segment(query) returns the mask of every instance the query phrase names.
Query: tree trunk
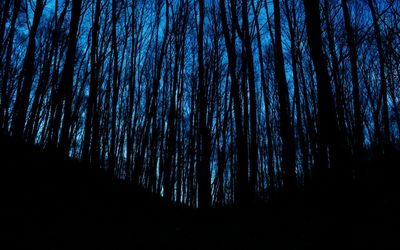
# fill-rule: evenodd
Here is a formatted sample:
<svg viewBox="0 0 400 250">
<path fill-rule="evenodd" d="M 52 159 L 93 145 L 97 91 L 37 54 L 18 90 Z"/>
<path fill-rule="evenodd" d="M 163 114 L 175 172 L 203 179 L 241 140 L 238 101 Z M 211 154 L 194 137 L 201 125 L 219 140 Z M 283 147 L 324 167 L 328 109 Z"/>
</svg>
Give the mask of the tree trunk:
<svg viewBox="0 0 400 250">
<path fill-rule="evenodd" d="M 258 55 L 260 67 L 261 82 L 262 92 L 264 100 L 265 118 L 267 137 L 267 155 L 268 161 L 267 159 L 268 173 L 268 187 L 269 191 L 273 190 L 275 185 L 274 182 L 274 177 L 275 173 L 273 163 L 273 154 L 272 135 L 272 131 L 270 119 L 270 100 L 267 89 L 267 82 L 265 74 L 265 70 L 264 66 L 263 57 L 260 26 L 259 25 L 258 16 L 253 20 L 255 20 Z M 256 13 L 256 8 L 253 0 L 252 0 L 252 4 L 253 12 Z"/>
<path fill-rule="evenodd" d="M 204 72 L 204 57 L 203 52 L 204 48 L 203 44 L 204 36 L 204 0 L 199 0 L 199 10 L 198 45 L 198 52 L 199 74 L 199 101 L 198 110 L 200 126 L 199 131 L 200 136 L 200 140 L 198 143 L 198 149 L 201 153 L 200 154 L 200 162 L 198 172 L 199 194 L 199 207 L 205 209 L 211 207 L 211 185 L 210 162 L 210 130 L 207 125 L 207 95 Z"/>
<path fill-rule="evenodd" d="M 34 72 L 34 67 L 36 47 L 36 35 L 44 7 L 45 6 L 43 0 L 38 0 L 36 3 L 34 15 L 32 25 L 30 29 L 28 45 L 26 52 L 22 69 L 18 78 L 17 94 L 14 108 L 13 113 L 12 128 L 11 128 L 13 136 L 17 138 L 22 138 L 25 125 L 26 119 L 30 98 L 30 94 L 33 82 Z"/>
<path fill-rule="evenodd" d="M 8 88 L 8 84 L 11 68 L 11 64 L 15 33 L 16 27 L 16 23 L 20 9 L 21 5 L 21 0 L 15 0 L 14 3 L 13 12 L 10 25 L 9 32 L 9 39 L 6 50 L 6 54 L 5 65 L 3 70 L 2 81 L 1 98 L 0 121 L 0 125 L 4 131 L 8 132 L 9 120 L 9 108 L 10 98 L 9 94 L 7 90 Z"/>
<path fill-rule="evenodd" d="M 234 112 L 236 131 L 236 135 L 235 139 L 237 156 L 237 187 L 235 191 L 235 202 L 241 206 L 245 206 L 248 198 L 248 177 L 247 173 L 248 165 L 248 156 L 247 143 L 245 139 L 243 127 L 242 112 L 243 112 L 242 105 L 239 94 L 240 93 L 236 73 L 236 57 L 237 59 L 235 44 L 236 38 L 234 24 L 231 32 L 229 30 L 224 0 L 219 0 L 223 33 L 228 55 L 228 68 L 231 80 L 231 93 L 234 104 Z M 234 5 L 231 9 L 235 9 Z M 229 34 L 232 33 L 232 38 Z"/>
<path fill-rule="evenodd" d="M 371 11 L 371 12 L 375 34 L 375 38 L 378 50 L 379 61 L 380 69 L 380 77 L 381 87 L 380 94 L 383 98 L 382 102 L 383 122 L 384 133 L 383 131 L 384 140 L 383 144 L 385 153 L 387 153 L 388 147 L 390 143 L 390 138 L 389 115 L 388 107 L 387 90 L 387 84 L 385 72 L 385 57 L 383 47 L 381 33 L 381 29 L 378 20 L 377 14 L 372 0 L 368 0 L 368 5 Z M 380 107 L 381 100 L 377 106 Z M 380 108 L 378 108 L 377 112 L 380 112 Z"/>
<path fill-rule="evenodd" d="M 77 40 L 77 36 L 80 18 L 81 12 L 81 8 L 82 0 L 73 0 L 72 3 L 72 7 L 69 36 L 68 47 L 64 67 L 61 78 L 60 83 L 60 88 L 65 100 L 64 109 L 64 118 L 61 129 L 59 148 L 63 151 L 66 156 L 68 156 L 70 147 L 70 136 L 69 132 L 71 125 L 72 92 L 73 84 L 74 71 Z"/>
<path fill-rule="evenodd" d="M 284 61 L 282 45 L 281 28 L 280 7 L 279 0 L 274 0 L 274 13 L 275 35 L 275 49 L 274 53 L 275 61 L 275 77 L 278 85 L 277 87 L 278 91 L 279 103 L 280 130 L 280 135 L 282 139 L 282 166 L 285 190 L 289 192 L 294 190 L 296 185 L 295 164 L 295 159 L 296 155 L 295 148 L 294 131 L 290 119 L 290 106 L 288 88 L 284 65 Z"/>
<path fill-rule="evenodd" d="M 317 80 L 317 90 L 318 100 L 317 104 L 318 112 L 318 119 L 317 123 L 318 133 L 318 153 L 316 167 L 316 174 L 321 183 L 326 177 L 327 170 L 329 166 L 337 168 L 341 168 L 345 167 L 338 163 L 345 158 L 343 144 L 342 146 L 339 140 L 340 136 L 338 125 L 336 119 L 336 115 L 331 84 L 327 65 L 327 61 L 323 52 L 323 47 L 321 35 L 322 34 L 319 4 L 319 0 L 312 1 L 308 0 L 303 0 L 305 9 L 306 19 L 306 23 L 308 38 L 308 42 Z"/>
<path fill-rule="evenodd" d="M 119 91 L 119 80 L 118 59 L 117 36 L 117 31 L 116 26 L 118 17 L 117 16 L 117 0 L 112 0 L 112 40 L 113 60 L 113 87 L 112 102 L 111 135 L 111 139 L 110 137 L 111 142 L 109 154 L 109 161 L 108 172 L 113 175 L 116 165 L 116 129 L 117 107 Z"/>
<path fill-rule="evenodd" d="M 257 110 L 256 89 L 255 84 L 254 61 L 252 49 L 252 40 L 250 36 L 250 29 L 249 25 L 247 1 L 243 1 L 242 5 L 243 27 L 245 50 L 245 61 L 247 65 L 247 69 L 250 97 L 250 146 L 249 151 L 250 155 L 250 170 L 249 191 L 250 199 L 254 201 L 256 194 L 257 175 L 258 169 L 258 153 L 257 118 Z"/>
<path fill-rule="evenodd" d="M 351 24 L 350 14 L 348 8 L 347 4 L 347 0 L 342 0 L 342 6 L 344 17 L 347 36 L 347 42 L 349 49 L 350 60 L 351 66 L 351 76 L 353 88 L 354 127 L 355 157 L 358 158 L 362 154 L 363 150 L 364 137 L 363 128 L 363 124 L 361 114 L 360 97 L 357 60 L 358 60 L 357 50 L 356 48 L 354 31 Z"/>
<path fill-rule="evenodd" d="M 290 47 L 292 63 L 293 82 L 294 90 L 294 99 L 296 110 L 296 127 L 298 135 L 298 141 L 299 141 L 302 158 L 302 166 L 304 178 L 304 185 L 308 185 L 310 181 L 310 174 L 308 160 L 308 150 L 306 146 L 305 136 L 304 134 L 302 116 L 300 95 L 299 78 L 297 67 L 298 67 L 298 48 L 300 45 L 297 36 L 297 26 L 296 13 L 295 2 L 291 0 L 291 8 L 287 0 L 285 2 L 285 8 L 289 27 L 290 39 Z"/>
<path fill-rule="evenodd" d="M 98 40 L 99 28 L 101 0 L 96 0 L 94 21 L 92 29 L 91 45 L 90 66 L 90 72 L 91 76 L 89 93 L 89 97 L 87 105 L 84 139 L 83 146 L 82 159 L 86 162 L 95 164 L 96 159 L 95 158 L 99 157 L 98 148 L 98 132 L 98 115 L 96 115 L 97 111 L 98 89 L 98 78 L 99 74 L 97 54 L 98 46 Z"/>
</svg>

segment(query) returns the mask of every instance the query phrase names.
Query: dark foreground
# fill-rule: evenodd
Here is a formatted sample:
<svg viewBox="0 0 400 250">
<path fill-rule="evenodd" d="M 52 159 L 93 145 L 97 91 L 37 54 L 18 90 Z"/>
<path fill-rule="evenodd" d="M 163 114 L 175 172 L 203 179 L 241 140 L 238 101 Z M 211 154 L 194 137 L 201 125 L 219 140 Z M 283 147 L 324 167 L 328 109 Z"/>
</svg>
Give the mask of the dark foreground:
<svg viewBox="0 0 400 250">
<path fill-rule="evenodd" d="M 1 196 L 0 207 L 0 249 L 346 249 L 400 249 L 400 200 L 398 194 L 399 177 L 393 172 L 382 171 L 383 165 L 395 167 L 399 165 L 394 157 L 368 164 L 368 173 L 363 181 L 345 192 L 339 192 L 334 189 L 304 192 L 300 190 L 293 199 L 284 199 L 279 196 L 271 202 L 254 205 L 243 211 L 232 208 L 219 209 L 205 212 L 177 206 L 164 201 L 160 198 L 105 175 L 102 171 L 92 169 L 72 160 L 64 161 L 54 152 L 43 152 L 35 148 L 16 143 L 6 138 L 1 138 L 0 165 Z"/>
</svg>

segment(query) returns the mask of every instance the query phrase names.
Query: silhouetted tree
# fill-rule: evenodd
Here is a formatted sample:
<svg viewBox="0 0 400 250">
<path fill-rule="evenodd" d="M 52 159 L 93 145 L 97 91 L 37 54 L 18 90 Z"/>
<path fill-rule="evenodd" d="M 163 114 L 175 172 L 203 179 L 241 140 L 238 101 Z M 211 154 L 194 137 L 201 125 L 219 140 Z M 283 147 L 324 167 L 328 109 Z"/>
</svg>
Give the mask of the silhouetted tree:
<svg viewBox="0 0 400 250">
<path fill-rule="evenodd" d="M 24 61 L 21 72 L 18 78 L 16 99 L 13 112 L 13 117 L 11 130 L 14 137 L 22 137 L 25 125 L 25 121 L 27 114 L 34 74 L 34 68 L 36 45 L 36 35 L 45 4 L 44 0 L 38 0 L 36 3 L 32 25 L 30 29 L 28 45 L 25 56 Z"/>
<path fill-rule="evenodd" d="M 325 178 L 327 170 L 329 166 L 340 167 L 335 161 L 343 157 L 343 145 L 340 145 L 340 134 L 338 124 L 336 120 L 336 114 L 327 62 L 323 49 L 321 25 L 319 0 L 313 1 L 303 0 L 304 4 L 309 47 L 315 71 L 317 83 L 318 107 L 318 154 L 316 167 L 317 173 L 317 178 Z"/>
<path fill-rule="evenodd" d="M 389 112 L 387 94 L 388 93 L 387 88 L 387 83 L 385 71 L 385 58 L 382 41 L 381 33 L 381 29 L 378 20 L 378 18 L 374 4 L 375 1 L 371 0 L 368 0 L 368 5 L 370 9 L 372 17 L 373 24 L 375 35 L 376 45 L 378 50 L 379 66 L 380 74 L 379 72 L 380 82 L 380 91 L 377 112 L 381 112 L 380 110 L 382 105 L 383 124 L 383 128 L 384 142 L 383 140 L 384 151 L 388 151 L 388 145 L 390 144 L 389 117 Z"/>
<path fill-rule="evenodd" d="M 346 30 L 347 36 L 347 43 L 349 48 L 349 52 L 351 67 L 351 74 L 353 93 L 352 91 L 353 96 L 354 122 L 354 140 L 355 146 L 354 148 L 356 157 L 358 157 L 362 154 L 363 150 L 364 138 L 363 125 L 361 112 L 360 95 L 360 91 L 358 75 L 358 59 L 354 30 L 351 24 L 351 20 L 349 10 L 347 4 L 347 0 L 342 0 L 341 4 L 343 11 Z"/>
<path fill-rule="evenodd" d="M 285 186 L 289 190 L 293 190 L 296 184 L 295 167 L 295 144 L 293 128 L 290 119 L 290 108 L 288 88 L 284 66 L 284 62 L 282 46 L 281 29 L 280 4 L 279 0 L 274 0 L 274 12 L 275 34 L 275 47 L 274 51 L 275 59 L 275 76 L 278 86 L 279 105 L 280 123 L 280 135 L 282 139 L 282 164 Z"/>
<path fill-rule="evenodd" d="M 199 207 L 203 208 L 207 208 L 211 206 L 211 191 L 210 160 L 210 130 L 207 125 L 207 100 L 204 70 L 204 58 L 203 54 L 204 48 L 203 44 L 204 42 L 204 25 L 205 13 L 204 0 L 198 0 L 199 11 L 198 42 L 199 83 L 199 103 L 198 107 L 200 126 L 199 130 L 200 138 L 198 142 L 198 149 L 200 152 L 201 158 L 199 159 L 200 163 L 198 169 L 199 197 Z"/>
<path fill-rule="evenodd" d="M 70 148 L 70 142 L 71 112 L 73 95 L 72 90 L 73 86 L 74 74 L 75 57 L 77 44 L 77 40 L 78 28 L 80 19 L 82 0 L 76 0 L 78 1 L 73 1 L 72 5 L 69 36 L 68 37 L 68 45 L 65 62 L 60 81 L 60 93 L 63 95 L 60 101 L 65 101 L 64 102 L 63 115 L 63 120 L 61 128 L 61 132 L 59 144 L 60 149 L 67 155 L 68 155 Z M 62 102 L 57 105 L 62 105 Z"/>
<path fill-rule="evenodd" d="M 5 61 L 2 75 L 1 106 L 1 111 L 0 115 L 1 125 L 4 130 L 8 132 L 9 110 L 10 99 L 9 83 L 11 71 L 11 64 L 12 56 L 14 45 L 14 39 L 16 28 L 16 23 L 20 9 L 21 5 L 21 0 L 14 1 L 12 16 L 10 24 L 7 46 L 5 48 Z M 5 12 L 8 9 L 4 9 Z M 7 7 L 7 5 L 4 6 Z"/>
</svg>

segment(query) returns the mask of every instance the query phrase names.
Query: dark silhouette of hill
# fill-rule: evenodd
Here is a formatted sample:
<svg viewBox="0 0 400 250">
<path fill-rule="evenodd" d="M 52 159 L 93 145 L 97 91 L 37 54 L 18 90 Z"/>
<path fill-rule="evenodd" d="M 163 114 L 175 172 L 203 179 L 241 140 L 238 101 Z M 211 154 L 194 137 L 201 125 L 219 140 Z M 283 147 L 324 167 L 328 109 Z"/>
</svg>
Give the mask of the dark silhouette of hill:
<svg viewBox="0 0 400 250">
<path fill-rule="evenodd" d="M 289 199 L 280 194 L 276 194 L 274 199 L 249 206 L 245 209 L 223 208 L 202 211 L 170 203 L 157 196 L 108 175 L 103 171 L 70 159 L 65 160 L 57 151 L 44 151 L 2 136 L 0 156 L 1 174 L 1 249 L 340 249 L 344 248 L 357 249 L 383 249 L 399 247 L 400 236 L 400 206 L 396 171 L 387 171 L 387 167 L 395 169 L 398 164 L 396 153 L 380 161 L 366 163 L 368 170 L 365 178 L 356 185 L 346 187 L 345 192 L 330 188 L 316 190 L 307 192 L 300 190 Z"/>
</svg>

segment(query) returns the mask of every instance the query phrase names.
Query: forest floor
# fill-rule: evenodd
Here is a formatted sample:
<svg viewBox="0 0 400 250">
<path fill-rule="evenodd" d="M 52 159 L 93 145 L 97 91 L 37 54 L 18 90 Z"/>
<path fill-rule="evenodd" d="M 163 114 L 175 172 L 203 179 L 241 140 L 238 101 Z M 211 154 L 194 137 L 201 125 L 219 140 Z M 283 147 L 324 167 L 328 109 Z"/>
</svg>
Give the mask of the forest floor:
<svg viewBox="0 0 400 250">
<path fill-rule="evenodd" d="M 157 196 L 148 193 L 108 176 L 99 170 L 92 169 L 72 160 L 64 161 L 53 152 L 44 152 L 34 147 L 16 143 L 6 138 L 0 138 L 0 249 L 246 249 L 400 249 L 400 198 L 397 177 L 385 175 L 377 162 L 371 164 L 369 176 L 363 184 L 341 194 L 332 190 L 306 193 L 301 191 L 292 199 L 277 198 L 273 201 L 253 205 L 243 210 L 232 208 L 214 209 L 206 212 L 174 205 L 164 201 Z M 380 163 L 399 165 L 391 159 Z"/>
</svg>

